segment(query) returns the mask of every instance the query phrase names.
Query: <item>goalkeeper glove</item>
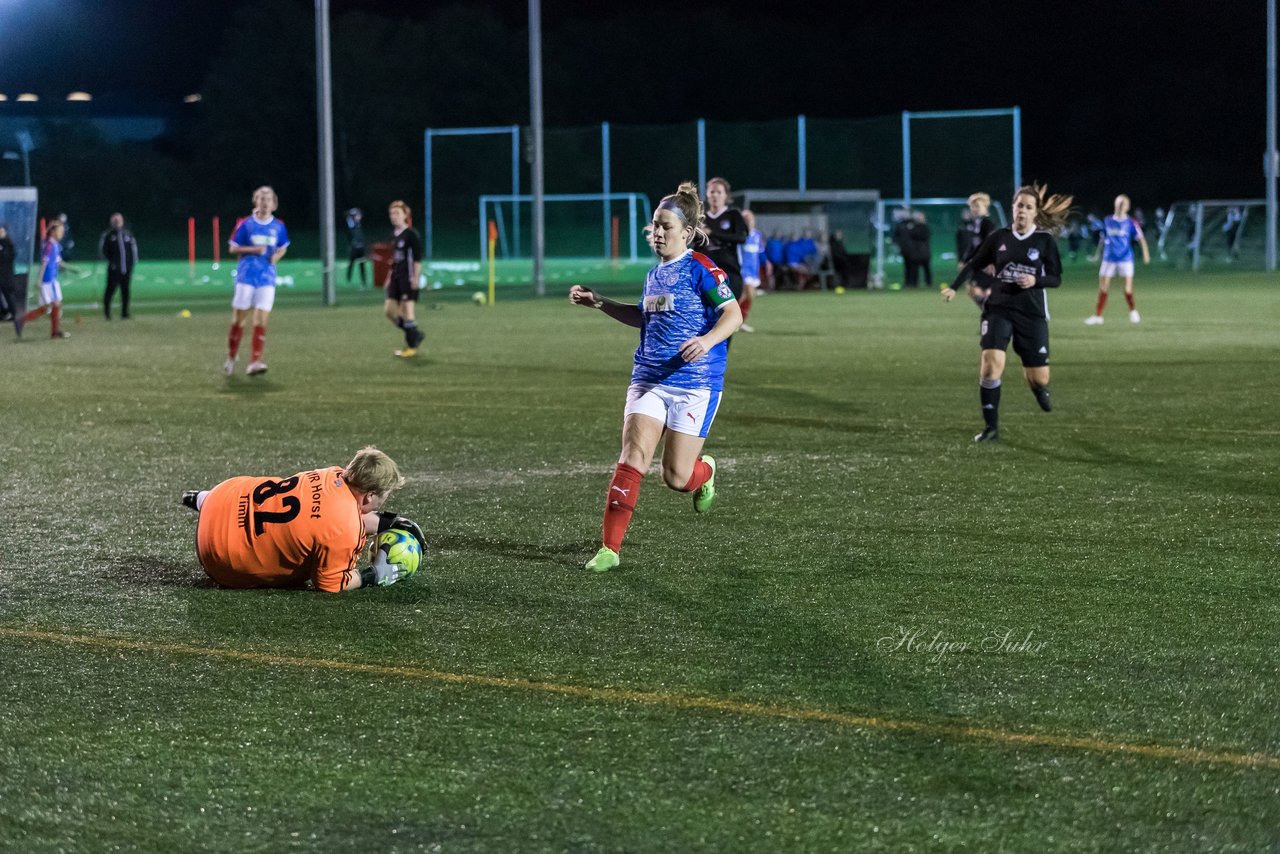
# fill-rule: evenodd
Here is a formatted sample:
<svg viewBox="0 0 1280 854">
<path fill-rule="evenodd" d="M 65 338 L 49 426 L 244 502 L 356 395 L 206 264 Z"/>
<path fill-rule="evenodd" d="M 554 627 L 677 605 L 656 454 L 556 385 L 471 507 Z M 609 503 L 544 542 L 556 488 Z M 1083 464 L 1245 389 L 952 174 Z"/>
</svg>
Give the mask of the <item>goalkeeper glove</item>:
<svg viewBox="0 0 1280 854">
<path fill-rule="evenodd" d="M 424 554 L 426 550 L 425 536 L 420 526 L 415 522 L 407 518 L 385 511 L 381 511 L 377 513 L 379 520 L 378 535 L 392 528 L 406 531 L 415 538 Z"/>
<path fill-rule="evenodd" d="M 401 565 L 388 562 L 384 551 L 378 549 L 372 565 L 360 571 L 361 581 L 361 586 L 389 586 L 407 576 Z"/>
</svg>

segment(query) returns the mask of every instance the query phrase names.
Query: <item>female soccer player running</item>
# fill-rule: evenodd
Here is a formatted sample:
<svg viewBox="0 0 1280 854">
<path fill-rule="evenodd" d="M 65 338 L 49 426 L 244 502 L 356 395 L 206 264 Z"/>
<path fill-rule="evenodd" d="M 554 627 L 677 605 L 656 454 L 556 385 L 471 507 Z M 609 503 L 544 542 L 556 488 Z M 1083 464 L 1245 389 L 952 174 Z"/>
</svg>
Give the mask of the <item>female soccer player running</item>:
<svg viewBox="0 0 1280 854">
<path fill-rule="evenodd" d="M 615 302 L 576 284 L 570 291 L 571 304 L 598 309 L 618 321 L 641 330 L 624 415 L 621 453 L 606 497 L 601 548 L 585 567 L 600 573 L 619 566 L 622 540 L 636 504 L 640 486 L 660 440 L 665 440 L 662 462 L 663 481 L 674 490 L 693 494 L 694 510 L 705 513 L 713 506 L 716 463 L 712 457 L 700 455 L 721 398 L 727 353 L 726 339 L 741 325 L 742 315 L 725 273 L 706 256 L 688 249 L 695 235 L 701 236 L 703 212 L 696 185 L 686 182 L 659 203 L 648 230 L 650 242 L 660 261 L 646 276 L 642 301 L 638 305 Z"/>
<path fill-rule="evenodd" d="M 1045 187 L 1036 185 L 1020 187 L 1013 198 L 1013 226 L 995 231 L 961 269 L 952 285 L 942 287 L 942 299 L 949 302 L 955 295 L 956 289 L 971 277 L 991 292 L 984 303 L 981 324 L 980 399 L 985 428 L 973 438 L 977 442 L 998 441 L 998 414 L 1002 374 L 1010 339 L 1023 364 L 1025 377 L 1042 410 L 1050 412 L 1048 310 L 1045 289 L 1060 286 L 1062 269 L 1055 237 L 1067 216 L 1073 197 L 1056 195 L 1045 197 Z M 982 271 L 994 265 L 994 276 Z"/>
</svg>

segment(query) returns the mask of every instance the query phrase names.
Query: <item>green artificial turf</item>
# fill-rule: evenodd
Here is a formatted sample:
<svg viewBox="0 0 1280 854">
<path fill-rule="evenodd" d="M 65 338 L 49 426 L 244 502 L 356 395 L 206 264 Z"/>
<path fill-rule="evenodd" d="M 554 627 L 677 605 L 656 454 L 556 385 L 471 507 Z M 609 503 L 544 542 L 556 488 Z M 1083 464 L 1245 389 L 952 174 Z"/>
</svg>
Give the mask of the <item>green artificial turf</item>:
<svg viewBox="0 0 1280 854">
<path fill-rule="evenodd" d="M 734 343 L 724 401 L 706 448 L 719 462 L 715 511 L 696 517 L 690 499 L 647 477 L 617 571 L 597 576 L 580 568 L 597 548 L 604 493 L 615 458 L 635 332 L 557 296 L 475 307 L 460 288 L 420 307 L 427 344 L 412 362 L 391 357 L 400 340 L 369 292 L 324 309 L 313 292 L 283 295 L 270 324 L 264 377 L 222 376 L 230 288 L 202 300 L 156 294 L 127 322 L 101 320 L 93 308 L 68 311 L 69 341 L 48 341 L 48 320 L 33 321 L 20 344 L 0 329 L 4 520 L 0 532 L 0 849 L 20 851 L 541 850 L 1266 850 L 1280 845 L 1279 483 L 1280 282 L 1261 274 L 1190 276 L 1139 270 L 1140 325 L 1130 325 L 1117 288 L 1104 327 L 1084 327 L 1095 285 L 1084 264 L 1050 298 L 1055 412 L 1040 413 L 1009 358 L 999 446 L 978 446 L 976 308 L 925 292 L 768 294 Z M 182 491 L 239 474 L 281 474 L 344 461 L 370 442 L 392 454 L 409 480 L 389 506 L 423 523 L 432 551 L 419 575 L 390 589 L 338 594 L 218 590 L 194 560 L 194 516 L 177 503 Z"/>
</svg>

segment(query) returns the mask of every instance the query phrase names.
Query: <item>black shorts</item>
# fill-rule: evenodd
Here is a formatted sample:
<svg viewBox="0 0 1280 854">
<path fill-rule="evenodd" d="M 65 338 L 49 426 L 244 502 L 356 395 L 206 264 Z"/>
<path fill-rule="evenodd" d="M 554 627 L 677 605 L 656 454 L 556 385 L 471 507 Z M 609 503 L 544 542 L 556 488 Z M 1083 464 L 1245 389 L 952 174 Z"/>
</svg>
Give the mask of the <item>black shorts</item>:
<svg viewBox="0 0 1280 854">
<path fill-rule="evenodd" d="M 996 308 L 987 308 L 982 315 L 980 330 L 980 345 L 982 349 L 1006 350 L 1011 342 L 1024 367 L 1043 367 L 1049 363 L 1048 318 L 1029 315 L 1019 311 L 1007 311 Z"/>
<path fill-rule="evenodd" d="M 400 302 L 417 302 L 419 297 L 420 289 L 413 288 L 408 281 L 402 281 L 393 276 L 385 292 L 385 299 Z"/>
</svg>

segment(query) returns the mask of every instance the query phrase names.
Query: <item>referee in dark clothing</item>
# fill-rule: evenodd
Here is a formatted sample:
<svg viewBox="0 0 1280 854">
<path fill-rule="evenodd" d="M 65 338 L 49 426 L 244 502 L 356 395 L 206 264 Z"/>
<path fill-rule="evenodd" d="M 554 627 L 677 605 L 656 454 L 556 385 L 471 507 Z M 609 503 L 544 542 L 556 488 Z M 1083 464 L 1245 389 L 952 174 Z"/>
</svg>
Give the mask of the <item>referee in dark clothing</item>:
<svg viewBox="0 0 1280 854">
<path fill-rule="evenodd" d="M 124 227 L 124 218 L 119 212 L 112 214 L 110 221 L 111 228 L 104 232 L 100 240 L 99 253 L 107 262 L 107 282 L 103 302 L 104 314 L 107 320 L 111 320 L 111 303 L 117 288 L 121 295 L 121 318 L 127 320 L 130 316 L 129 307 L 131 278 L 138 260 L 137 242 L 130 231 Z"/>
</svg>

